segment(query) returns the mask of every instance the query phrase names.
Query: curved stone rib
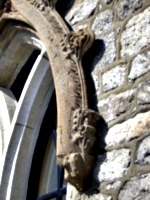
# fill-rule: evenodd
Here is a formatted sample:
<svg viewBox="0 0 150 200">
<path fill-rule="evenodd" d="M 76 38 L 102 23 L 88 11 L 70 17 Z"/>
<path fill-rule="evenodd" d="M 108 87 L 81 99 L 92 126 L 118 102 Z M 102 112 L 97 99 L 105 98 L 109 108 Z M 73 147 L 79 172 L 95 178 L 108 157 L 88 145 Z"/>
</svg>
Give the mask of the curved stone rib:
<svg viewBox="0 0 150 200">
<path fill-rule="evenodd" d="M 56 2 L 55 0 L 12 0 L 13 5 L 28 22 L 37 32 L 37 34 L 41 40 L 45 45 L 50 62 L 56 91 L 57 105 L 58 114 L 57 125 L 57 161 L 59 165 L 65 168 L 65 178 L 80 190 L 85 190 L 88 180 L 91 175 L 95 159 L 92 155 L 96 131 L 95 126 L 100 117 L 97 113 L 89 109 L 88 108 L 85 81 L 81 62 L 82 56 L 92 44 L 94 39 L 94 35 L 92 31 L 87 29 L 74 33 L 69 31 L 67 27 L 59 15 L 55 10 L 54 6 Z"/>
</svg>

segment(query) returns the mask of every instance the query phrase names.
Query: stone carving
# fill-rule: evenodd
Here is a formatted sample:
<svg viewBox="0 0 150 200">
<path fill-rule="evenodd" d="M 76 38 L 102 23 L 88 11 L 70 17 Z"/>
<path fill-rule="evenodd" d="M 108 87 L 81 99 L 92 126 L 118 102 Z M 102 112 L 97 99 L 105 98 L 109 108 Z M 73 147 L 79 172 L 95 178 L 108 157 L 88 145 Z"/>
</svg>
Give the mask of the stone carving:
<svg viewBox="0 0 150 200">
<path fill-rule="evenodd" d="M 94 40 L 94 35 L 93 31 L 89 29 L 84 29 L 86 30 L 79 30 L 76 34 L 75 32 L 71 32 L 67 35 L 64 35 L 65 39 L 63 44 L 62 42 L 62 46 L 64 47 L 64 51 L 68 49 L 68 48 L 72 50 L 71 51 L 70 54 L 75 53 L 77 58 L 80 59 L 81 59 L 81 57 L 89 48 L 92 44 Z M 65 46 L 66 42 L 69 43 L 69 47 Z"/>
<path fill-rule="evenodd" d="M 5 4 L 5 5 L 4 9 L 0 11 L 0 18 L 4 13 L 15 12 L 16 11 L 11 2 L 9 1 L 8 0 Z"/>
<path fill-rule="evenodd" d="M 74 132 L 72 135 L 72 141 L 80 147 L 82 153 L 91 153 L 92 149 L 93 146 L 96 138 L 95 137 L 96 129 L 94 128 L 95 122 L 99 119 L 99 115 L 93 111 L 89 109 L 86 109 L 82 111 L 81 109 L 76 109 L 73 116 L 73 124 L 72 128 Z"/>
<path fill-rule="evenodd" d="M 90 176 L 92 172 L 94 165 L 95 158 L 92 156 L 94 144 L 96 139 L 95 135 L 96 133 L 96 123 L 99 119 L 99 114 L 89 109 L 87 109 L 83 110 L 79 108 L 80 109 L 76 109 L 73 115 L 73 121 L 71 139 L 70 137 L 70 142 L 73 143 L 79 147 L 79 149 L 78 153 L 72 153 L 64 155 L 58 155 L 58 164 L 64 167 L 65 169 L 65 179 L 72 184 L 78 189 L 82 191 L 82 190 L 86 188 L 89 181 Z"/>
<path fill-rule="evenodd" d="M 93 155 L 94 145 L 96 138 L 96 125 L 100 118 L 99 114 L 92 110 L 88 109 L 88 106 L 85 80 L 83 70 L 81 64 L 82 55 L 89 49 L 94 40 L 94 34 L 90 29 L 81 30 L 76 33 L 70 31 L 55 9 L 56 0 L 11 0 L 13 7 L 19 12 L 22 17 L 20 20 L 24 21 L 35 30 L 37 35 L 45 45 L 50 62 L 53 75 L 56 92 L 58 116 L 57 123 L 57 161 L 59 165 L 65 168 L 65 177 L 67 181 L 74 185 L 77 189 L 82 190 L 86 189 L 89 178 L 90 180 L 95 159 Z"/>
</svg>

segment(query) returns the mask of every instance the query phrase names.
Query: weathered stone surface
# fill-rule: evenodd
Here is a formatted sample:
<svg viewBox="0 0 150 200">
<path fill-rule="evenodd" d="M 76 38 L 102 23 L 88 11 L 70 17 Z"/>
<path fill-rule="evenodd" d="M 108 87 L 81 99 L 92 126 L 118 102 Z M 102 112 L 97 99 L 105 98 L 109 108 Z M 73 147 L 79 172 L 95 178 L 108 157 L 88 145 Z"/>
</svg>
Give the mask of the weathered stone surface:
<svg viewBox="0 0 150 200">
<path fill-rule="evenodd" d="M 112 200 L 112 197 L 109 195 L 98 193 L 100 194 L 95 194 L 90 196 L 90 195 L 87 196 L 83 199 L 88 200 Z"/>
<path fill-rule="evenodd" d="M 99 79 L 99 75 L 97 74 L 92 74 L 92 76 L 95 86 L 97 96 L 98 94 L 99 96 L 100 90 L 100 86 Z"/>
<path fill-rule="evenodd" d="M 138 104 L 149 104 L 150 102 L 150 79 L 144 82 L 139 85 L 139 89 L 137 97 Z"/>
<path fill-rule="evenodd" d="M 140 54 L 134 58 L 133 62 L 132 60 L 131 68 L 128 78 L 130 79 L 128 80 L 133 80 L 145 74 L 149 71 L 150 71 L 150 52 L 148 52 L 144 55 L 145 54 Z"/>
<path fill-rule="evenodd" d="M 67 190 L 66 199 L 69 200 L 80 200 L 81 199 L 81 195 L 79 191 L 72 185 L 68 183 L 67 186 Z"/>
<path fill-rule="evenodd" d="M 141 50 L 146 47 L 150 44 L 150 20 L 149 22 L 150 14 L 150 7 L 148 7 L 144 12 L 137 15 L 130 19 L 126 26 L 125 30 L 122 34 L 121 39 L 121 43 L 122 47 L 121 54 L 122 57 L 131 56 L 137 53 Z"/>
<path fill-rule="evenodd" d="M 92 29 L 94 30 L 95 34 L 100 34 L 112 28 L 113 22 L 113 11 L 108 9 L 109 10 L 106 10 L 98 14 L 95 19 L 93 24 Z"/>
<path fill-rule="evenodd" d="M 76 24 L 76 23 L 81 21 L 89 17 L 96 7 L 98 0 L 84 0 L 86 1 L 77 0 L 72 8 L 68 14 L 67 13 L 66 19 L 71 25 Z"/>
<path fill-rule="evenodd" d="M 100 12 L 103 8 L 103 7 L 100 3 L 99 5 L 99 10 Z"/>
<path fill-rule="evenodd" d="M 118 66 L 110 70 L 103 74 L 102 78 L 103 86 L 103 91 L 105 92 L 107 91 L 115 88 L 122 85 L 124 83 L 126 71 L 126 65 L 121 65 L 123 66 Z"/>
<path fill-rule="evenodd" d="M 74 26 L 74 30 L 77 31 L 79 30 L 88 28 L 88 24 L 84 23 L 86 24 L 80 25 L 78 25 L 78 24 Z"/>
<path fill-rule="evenodd" d="M 101 155 L 99 155 L 95 170 L 94 171 L 94 175 L 95 181 L 100 183 L 106 181 L 111 181 L 118 178 L 122 178 L 127 172 L 130 162 L 130 150 L 126 149 L 123 149 L 119 150 L 114 150 L 105 154 Z"/>
<path fill-rule="evenodd" d="M 105 172 L 105 174 L 101 176 L 103 180 L 111 178 L 116 179 L 119 171 L 120 176 L 124 178 L 124 173 L 126 173 L 130 160 L 129 153 L 124 152 L 127 150 L 123 149 L 121 153 L 117 150 L 120 153 L 110 152 L 106 153 L 108 160 L 104 158 L 104 166 L 101 173 Z M 112 97 L 110 103 L 108 100 L 109 107 L 108 111 L 106 108 L 106 115 L 111 114 L 107 117 L 114 119 L 131 108 L 133 104 L 134 96 L 135 92 L 133 90 L 133 94 L 129 94 L 129 96 L 121 95 L 120 96 L 116 94 Z M 118 66 L 113 69 L 104 73 L 101 82 L 104 87 L 103 91 L 107 91 L 122 85 L 124 81 L 125 69 L 120 71 L 119 71 Z M 115 41 L 115 37 L 119 37 L 116 34 L 114 38 L 114 33 L 103 36 L 105 43 L 106 51 L 98 65 L 99 68 L 103 67 L 110 64 L 114 61 L 116 56 Z M 86 0 L 82 1 L 75 1 L 73 9 L 79 5 L 75 3 L 78 2 L 80 3 L 80 7 L 75 11 L 70 20 L 72 24 L 77 24 L 74 26 L 79 26 L 78 28 L 80 29 L 90 25 L 90 21 L 86 20 L 87 25 L 80 25 L 76 23 L 82 20 L 80 19 L 85 19 L 91 15 L 95 8 L 93 10 L 92 6 L 87 4 L 84 9 L 81 7 L 85 2 L 90 2 Z M 109 17 L 101 14 L 100 13 L 101 19 L 97 25 L 98 28 L 95 29 L 97 34 L 102 34 L 103 31 L 107 31 L 111 29 L 113 20 L 111 14 Z M 112 197 L 106 195 L 93 193 L 90 197 L 90 195 L 83 198 L 81 196 L 81 192 L 77 195 L 70 197 L 71 200 L 74 199 L 76 200 L 81 199 L 94 199 L 92 200 L 99 199 L 101 200 L 106 199 L 112 199 Z M 135 11 L 138 8 L 135 6 L 138 1 L 136 0 L 133 3 L 133 0 L 129 1 L 122 0 L 118 1 L 117 0 L 113 0 L 113 4 L 115 2 L 119 4 L 121 2 L 126 2 L 131 5 L 130 9 L 126 12 L 118 13 L 125 18 Z M 138 136 L 135 134 L 143 134 L 142 131 L 149 130 L 144 127 L 148 124 L 141 125 L 139 121 L 138 127 L 136 122 L 132 131 L 129 135 L 128 140 Z M 144 58 L 143 59 L 141 65 L 144 65 L 140 72 L 140 75 L 133 75 L 133 71 L 137 71 L 139 67 L 131 69 L 129 76 L 132 76 L 128 80 L 133 80 L 148 72 L 147 70 L 147 66 L 144 62 Z M 146 92 L 148 89 L 144 90 L 145 86 L 140 86 L 138 96 L 139 94 L 138 103 L 142 98 L 142 102 L 149 98 Z M 119 8 L 117 7 L 114 8 L 112 4 L 108 6 L 104 6 L 104 4 L 112 3 L 112 0 L 101 0 L 103 1 L 98 0 L 97 2 L 101 2 L 102 8 L 98 8 L 104 13 L 103 9 L 108 9 L 112 8 L 116 10 Z M 99 94 L 100 86 L 98 73 L 98 69 L 96 75 L 95 73 L 94 79 L 96 86 L 97 94 Z M 114 182 L 113 184 L 107 185 L 108 189 L 113 190 L 117 189 L 120 185 L 119 181 Z M 125 25 L 121 23 L 118 24 L 121 28 L 120 31 L 122 31 L 122 28 Z M 134 31 L 133 29 L 130 33 L 130 37 L 134 36 L 133 35 Z M 115 25 L 116 31 L 119 35 L 119 29 L 117 30 L 117 23 Z M 140 155 L 143 156 L 146 154 L 142 151 Z M 131 125 L 134 124 L 134 121 L 130 121 Z M 142 197 L 138 199 L 146 199 L 142 195 Z M 105 112 L 102 113 L 105 119 Z M 120 37 L 116 39 L 118 43 Z M 136 131 L 137 126 L 140 131 Z M 98 27 L 98 24 L 101 24 L 101 27 Z M 125 161 L 124 162 L 124 158 L 129 160 Z M 126 57 L 125 60 L 130 61 Z M 145 120 L 144 116 L 141 120 Z M 122 130 L 120 128 L 120 136 Z M 141 35 L 144 35 L 144 30 Z M 141 144 L 144 147 L 143 141 Z M 96 1 L 93 0 L 92 4 Z M 108 177 L 107 174 L 107 168 L 108 170 Z M 86 9 L 86 6 L 90 8 Z M 116 59 L 119 59 L 118 55 Z M 124 59 L 120 60 L 124 62 Z M 104 95 L 106 99 L 106 94 L 104 94 Z M 112 77 L 112 82 L 110 81 Z M 140 146 L 138 150 L 140 151 Z M 87 14 L 88 11 L 90 14 Z M 89 11 L 90 9 L 93 11 Z M 105 14 L 107 13 L 105 10 Z M 116 139 L 114 136 L 114 140 Z M 117 167 L 119 164 L 119 168 Z M 111 10 L 108 11 L 112 12 Z M 123 10 L 119 11 L 122 12 Z M 147 25 L 146 28 L 147 31 Z M 127 117 L 128 111 L 126 117 Z M 128 191 L 125 192 L 128 193 Z"/>
<path fill-rule="evenodd" d="M 145 113 L 139 114 L 133 118 L 126 121 L 120 124 L 118 124 L 111 128 L 108 132 L 107 136 L 105 137 L 105 141 L 108 146 L 113 146 L 121 143 L 130 141 L 130 140 L 141 136 L 145 134 L 150 128 L 150 111 Z"/>
<path fill-rule="evenodd" d="M 42 1 L 26 1 L 22 4 L 18 4 L 17 1 L 13 1 L 13 4 L 18 11 L 24 11 L 23 15 L 27 20 L 32 29 L 37 30 L 37 34 L 44 43 L 45 48 L 41 49 L 41 53 L 36 60 L 36 61 L 27 80 L 22 94 L 20 98 L 19 110 L 16 116 L 17 120 L 16 124 L 27 127 L 38 133 L 38 129 L 36 129 L 35 124 L 37 124 L 37 116 L 39 121 L 41 120 L 39 113 L 41 113 L 41 109 L 46 109 L 46 108 L 43 102 L 49 92 L 49 84 L 51 83 L 44 80 L 52 80 L 51 73 L 46 72 L 49 68 L 49 61 L 43 57 L 46 47 L 48 57 L 51 61 L 51 68 L 53 72 L 53 75 L 57 97 L 57 119 L 57 164 L 65 168 L 65 174 L 64 176 L 66 180 L 74 185 L 80 190 L 84 190 L 88 182 L 84 178 L 89 179 L 89 175 L 92 174 L 95 159 L 92 155 L 93 151 L 89 149 L 94 145 L 96 138 L 94 136 L 96 132 L 95 125 L 96 119 L 101 118 L 95 111 L 88 109 L 85 80 L 81 66 L 81 58 L 84 53 L 92 44 L 94 40 L 94 34 L 92 30 L 87 29 L 81 30 L 77 33 L 69 31 L 63 20 L 55 10 L 50 8 L 57 2 L 55 1 L 49 3 Z M 21 28 L 18 24 L 15 24 L 14 26 L 20 27 L 20 30 L 24 32 L 29 31 L 29 26 Z M 21 199 L 22 194 L 21 192 L 22 188 L 19 188 L 19 194 L 16 199 Z M 17 193 L 14 188 L 14 200 Z M 17 147 L 19 150 L 14 150 L 15 151 L 19 152 L 21 145 Z M 9 167 L 11 167 L 14 157 L 13 157 L 10 164 Z M 90 6 L 93 6 L 93 1 L 90 1 Z M 24 136 L 23 131 L 20 137 Z M 21 178 L 18 182 L 23 182 Z M 21 162 L 18 166 L 23 165 Z M 23 8 L 27 6 L 27 10 Z M 58 100 L 60 96 L 62 100 Z M 22 170 L 26 166 L 22 166 Z M 17 181 L 16 184 L 13 188 L 17 186 Z M 17 178 L 19 175 L 15 174 Z M 29 136 L 33 136 L 30 133 Z M 13 174 L 9 169 L 8 170 Z"/>
<path fill-rule="evenodd" d="M 116 95 L 113 94 L 111 95 L 106 99 L 104 99 L 98 102 L 98 106 L 99 112 L 100 112 L 102 116 L 105 120 L 107 122 L 111 121 L 115 119 L 122 114 L 126 112 L 130 109 L 135 96 L 135 90 L 130 90 L 123 93 Z"/>
<path fill-rule="evenodd" d="M 1 86 L 8 87 L 9 83 L 10 85 L 10 80 L 12 76 L 12 73 L 18 68 L 18 64 L 14 62 L 8 58 L 4 57 L 6 56 L 1 56 L 0 59 L 0 71 L 1 69 L 0 78 L 0 82 Z M 10 70 L 5 70 L 8 69 Z"/>
<path fill-rule="evenodd" d="M 144 174 L 142 175 L 138 175 L 132 178 L 131 179 L 131 180 L 126 183 L 121 191 L 119 195 L 118 200 L 131 200 L 135 199 L 136 200 L 149 200 L 150 198 L 150 174 Z"/>
<path fill-rule="evenodd" d="M 112 2 L 112 0 L 102 0 L 100 1 L 106 4 L 108 4 Z"/>
<path fill-rule="evenodd" d="M 146 138 L 141 142 L 141 143 L 137 151 L 137 158 L 136 163 L 140 165 L 146 164 L 150 164 L 150 136 Z"/>
<path fill-rule="evenodd" d="M 105 51 L 103 55 L 101 51 L 95 58 L 93 62 L 93 65 L 98 68 L 100 69 L 101 67 L 105 67 L 105 66 L 110 64 L 115 60 L 116 56 L 116 50 L 115 39 L 114 32 L 113 32 L 109 34 L 101 37 L 100 39 L 102 38 L 104 42 L 104 47 Z"/>
<path fill-rule="evenodd" d="M 134 13 L 136 10 L 142 7 L 142 0 L 125 0 L 121 1 L 118 7 L 118 16 L 120 20 L 122 20 Z"/>
<path fill-rule="evenodd" d="M 121 181 L 115 181 L 114 183 L 106 185 L 105 188 L 106 192 L 108 190 L 116 189 L 121 185 Z"/>
<path fill-rule="evenodd" d="M 94 194 L 90 195 L 91 194 L 87 195 L 85 192 L 85 194 L 78 191 L 78 189 L 77 191 L 75 187 L 70 184 L 67 184 L 67 194 L 66 199 L 69 200 L 82 200 L 80 199 L 89 200 L 112 200 L 112 197 L 109 195 L 107 195 L 99 193 L 97 194 L 98 193 Z"/>
</svg>

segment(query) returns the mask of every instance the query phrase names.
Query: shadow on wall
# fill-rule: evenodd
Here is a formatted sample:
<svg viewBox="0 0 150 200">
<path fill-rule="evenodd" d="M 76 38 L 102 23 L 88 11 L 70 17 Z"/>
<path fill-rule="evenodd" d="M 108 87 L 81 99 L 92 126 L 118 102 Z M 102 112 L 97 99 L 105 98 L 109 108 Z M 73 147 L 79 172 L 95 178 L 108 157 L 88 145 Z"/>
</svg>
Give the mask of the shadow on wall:
<svg viewBox="0 0 150 200">
<path fill-rule="evenodd" d="M 66 20 L 65 17 L 73 5 L 75 1 L 76 0 L 65 0 L 61 1 L 63 0 L 58 0 L 56 4 L 56 9 L 57 11 L 63 19 L 68 27 L 70 31 L 73 31 L 72 27 L 70 25 Z"/>
<path fill-rule="evenodd" d="M 86 81 L 88 98 L 89 108 L 94 110 L 98 112 L 97 103 L 97 97 L 96 93 L 95 84 L 91 74 L 95 67 L 98 62 L 100 61 L 104 54 L 105 50 L 105 44 L 103 40 L 97 39 L 96 39 L 93 44 L 91 48 L 87 51 L 83 57 L 82 62 L 82 64 L 85 76 Z M 95 148 L 96 149 L 95 154 L 96 157 L 101 154 L 102 156 L 102 154 L 106 155 L 105 152 L 105 145 L 106 147 L 105 138 L 108 131 L 108 126 L 104 119 L 102 118 L 101 118 L 98 124 L 98 131 L 96 143 Z M 86 192 L 87 195 L 89 196 L 99 193 L 99 184 L 93 181 L 91 187 Z M 103 157 L 105 161 L 105 159 L 107 158 Z M 98 176 L 98 175 L 99 174 L 95 175 Z"/>
<path fill-rule="evenodd" d="M 95 85 L 91 74 L 94 69 L 96 65 L 103 56 L 105 51 L 105 44 L 103 40 L 97 39 L 96 39 L 91 47 L 85 54 L 83 57 L 82 62 L 82 64 L 85 76 L 87 88 L 88 99 L 89 107 L 90 108 L 96 111 L 98 111 L 97 106 L 97 99 Z"/>
<path fill-rule="evenodd" d="M 68 12 L 74 3 L 75 0 L 65 0 L 61 1 L 63 0 L 58 0 L 56 4 L 56 9 L 60 15 L 64 18 L 65 16 Z"/>
</svg>

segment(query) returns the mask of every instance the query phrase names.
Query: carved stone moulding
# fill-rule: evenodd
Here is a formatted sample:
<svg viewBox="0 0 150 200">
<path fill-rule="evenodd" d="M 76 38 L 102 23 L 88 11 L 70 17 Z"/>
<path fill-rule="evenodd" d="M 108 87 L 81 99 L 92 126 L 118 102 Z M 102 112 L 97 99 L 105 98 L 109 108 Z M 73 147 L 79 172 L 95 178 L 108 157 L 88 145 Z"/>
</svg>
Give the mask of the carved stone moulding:
<svg viewBox="0 0 150 200">
<path fill-rule="evenodd" d="M 12 19 L 19 20 L 26 23 L 33 29 L 34 29 L 37 35 L 44 44 L 51 64 L 51 68 L 54 80 L 57 102 L 57 110 L 58 114 L 57 119 L 57 164 L 65 168 L 65 179 L 72 184 L 79 190 L 81 191 L 86 190 L 88 181 L 91 177 L 93 168 L 95 161 L 95 157 L 93 156 L 94 146 L 96 138 L 96 127 L 100 117 L 98 113 L 88 108 L 86 87 L 84 75 L 81 63 L 82 56 L 91 46 L 94 40 L 94 34 L 90 29 L 81 30 L 76 33 L 70 31 L 60 16 L 55 9 L 56 0 L 11 0 L 11 2 L 1 14 L 1 20 L 6 19 Z"/>
</svg>

